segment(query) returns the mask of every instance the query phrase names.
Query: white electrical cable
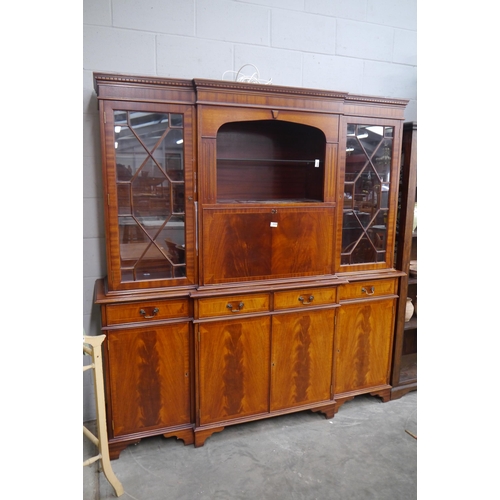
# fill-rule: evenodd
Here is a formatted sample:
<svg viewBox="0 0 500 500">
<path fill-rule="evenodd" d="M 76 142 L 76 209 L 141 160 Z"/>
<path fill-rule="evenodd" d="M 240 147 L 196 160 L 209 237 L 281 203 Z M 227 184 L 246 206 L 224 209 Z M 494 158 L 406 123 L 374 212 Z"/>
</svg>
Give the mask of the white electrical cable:
<svg viewBox="0 0 500 500">
<path fill-rule="evenodd" d="M 257 83 L 269 85 L 272 84 L 272 77 L 268 80 L 260 79 L 260 73 L 258 69 L 255 65 L 249 63 L 242 66 L 237 72 L 229 70 L 225 71 L 222 76 L 223 81 L 226 74 L 231 73 L 234 75 L 234 81 L 249 83 Z M 240 76 L 241 70 L 247 66 L 252 66 L 256 71 L 250 76 L 242 74 Z"/>
</svg>

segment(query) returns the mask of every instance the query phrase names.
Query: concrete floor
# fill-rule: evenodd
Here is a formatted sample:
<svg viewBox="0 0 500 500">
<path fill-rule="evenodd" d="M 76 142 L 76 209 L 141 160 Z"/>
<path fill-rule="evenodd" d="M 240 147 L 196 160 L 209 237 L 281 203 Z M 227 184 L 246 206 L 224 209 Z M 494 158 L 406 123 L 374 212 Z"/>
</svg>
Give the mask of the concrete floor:
<svg viewBox="0 0 500 500">
<path fill-rule="evenodd" d="M 417 436 L 417 392 L 412 392 L 395 401 L 383 403 L 377 397 L 359 396 L 344 404 L 333 419 L 327 420 L 322 414 L 306 411 L 255 422 L 226 427 L 224 431 L 212 435 L 201 448 L 195 448 L 173 438 L 154 437 L 142 440 L 138 445 L 130 446 L 122 452 L 119 459 L 111 462 L 114 471 L 126 491 L 120 498 L 138 500 L 238 500 L 242 499 L 263 500 L 412 500 L 417 498 L 417 440 L 405 431 Z M 84 468 L 83 500 L 106 500 L 116 498 L 113 490 L 96 464 Z M 84 460 L 95 453 L 95 447 L 84 438 Z"/>
</svg>

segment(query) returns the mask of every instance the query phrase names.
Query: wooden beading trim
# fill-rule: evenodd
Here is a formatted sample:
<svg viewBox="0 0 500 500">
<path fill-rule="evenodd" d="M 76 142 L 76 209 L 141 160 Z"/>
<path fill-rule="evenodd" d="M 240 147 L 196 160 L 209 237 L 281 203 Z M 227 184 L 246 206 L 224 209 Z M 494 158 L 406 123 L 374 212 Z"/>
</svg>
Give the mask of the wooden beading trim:
<svg viewBox="0 0 500 500">
<path fill-rule="evenodd" d="M 338 99 L 345 99 L 348 94 L 347 92 L 332 91 L 317 89 L 312 89 L 299 87 L 279 86 L 275 85 L 255 84 L 240 82 L 235 82 L 224 80 L 209 80 L 196 78 L 192 80 L 196 89 L 204 87 L 207 88 L 243 91 L 248 92 L 254 92 L 277 93 L 292 95 L 323 97 Z"/>
<path fill-rule="evenodd" d="M 94 81 L 114 83 L 124 83 L 143 84 L 159 86 L 172 86 L 193 88 L 192 80 L 176 79 L 161 77 L 150 77 L 142 76 L 117 74 L 99 73 L 94 73 Z"/>
</svg>

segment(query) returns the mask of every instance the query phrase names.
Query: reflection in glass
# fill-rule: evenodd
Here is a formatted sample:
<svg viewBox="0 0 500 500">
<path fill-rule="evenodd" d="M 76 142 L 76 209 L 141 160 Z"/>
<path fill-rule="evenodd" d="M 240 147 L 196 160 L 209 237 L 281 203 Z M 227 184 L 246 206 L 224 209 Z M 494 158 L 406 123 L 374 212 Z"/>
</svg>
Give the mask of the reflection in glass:
<svg viewBox="0 0 500 500">
<path fill-rule="evenodd" d="M 348 124 L 347 129 L 345 177 L 341 264 L 345 265 L 381 262 L 385 261 L 387 241 L 387 215 L 389 204 L 390 173 L 392 162 L 393 137 L 394 133 L 394 127 Z"/>
<path fill-rule="evenodd" d="M 122 281 L 131 281 L 176 278 L 186 276 L 185 243 L 185 228 L 183 134 L 183 115 L 151 112 L 123 111 L 114 111 L 116 174 L 118 198 L 118 211 Z"/>
</svg>

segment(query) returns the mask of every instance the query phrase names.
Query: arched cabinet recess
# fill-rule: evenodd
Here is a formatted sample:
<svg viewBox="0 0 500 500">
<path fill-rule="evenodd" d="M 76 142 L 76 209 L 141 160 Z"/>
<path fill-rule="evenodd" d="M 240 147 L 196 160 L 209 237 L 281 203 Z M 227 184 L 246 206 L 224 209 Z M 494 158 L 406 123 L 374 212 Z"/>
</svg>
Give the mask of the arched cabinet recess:
<svg viewBox="0 0 500 500">
<path fill-rule="evenodd" d="M 320 412 L 331 419 L 343 403 L 362 393 L 389 399 L 391 391 L 390 379 L 398 282 L 403 273 L 394 266 L 394 249 L 402 123 L 407 100 L 368 97 L 329 91 L 200 79 L 186 80 L 94 73 L 100 115 L 107 260 L 107 276 L 96 283 L 96 302 L 101 306 L 102 330 L 106 335 L 105 363 L 110 455 L 115 459 L 126 446 L 152 435 L 173 436 L 200 447 L 208 437 L 230 425 L 305 410 Z"/>
</svg>

